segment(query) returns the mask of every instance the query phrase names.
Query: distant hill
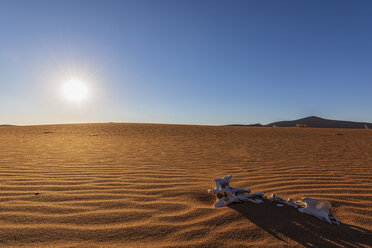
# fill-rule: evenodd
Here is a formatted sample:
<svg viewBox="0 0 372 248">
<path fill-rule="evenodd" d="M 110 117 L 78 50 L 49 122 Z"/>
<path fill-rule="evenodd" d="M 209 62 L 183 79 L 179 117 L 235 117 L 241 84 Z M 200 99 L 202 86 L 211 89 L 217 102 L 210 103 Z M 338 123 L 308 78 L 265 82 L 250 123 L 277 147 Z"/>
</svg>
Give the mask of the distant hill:
<svg viewBox="0 0 372 248">
<path fill-rule="evenodd" d="M 363 129 L 367 128 L 372 130 L 372 123 L 360 122 L 347 121 L 326 119 L 315 116 L 311 116 L 305 118 L 289 121 L 284 121 L 274 122 L 269 124 L 263 125 L 259 123 L 255 124 L 232 124 L 226 126 L 235 126 L 258 127 L 274 127 L 272 126 L 281 127 L 290 127 L 303 126 L 317 128 L 344 128 Z"/>
<path fill-rule="evenodd" d="M 307 127 L 322 128 L 347 128 L 362 129 L 368 127 L 368 128 L 372 128 L 372 123 L 358 122 L 349 121 L 335 120 L 331 120 L 322 118 L 315 116 L 311 116 L 309 117 L 308 117 L 296 120 L 288 121 L 281 121 L 268 124 L 268 126 L 287 127 L 296 127 L 296 125 L 306 125 Z"/>
</svg>

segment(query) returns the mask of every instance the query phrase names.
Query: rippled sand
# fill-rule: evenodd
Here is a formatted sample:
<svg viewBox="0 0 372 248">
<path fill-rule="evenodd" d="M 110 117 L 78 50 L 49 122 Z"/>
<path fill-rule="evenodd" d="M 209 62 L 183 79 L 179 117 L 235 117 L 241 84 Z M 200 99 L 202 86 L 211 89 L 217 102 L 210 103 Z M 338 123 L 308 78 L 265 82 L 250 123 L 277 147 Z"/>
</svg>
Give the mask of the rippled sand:
<svg viewBox="0 0 372 248">
<path fill-rule="evenodd" d="M 372 130 L 222 127 L 169 125 L 123 124 L 81 124 L 75 125 L 28 126 L 22 127 L 0 127 L 0 246 L 67 247 L 282 247 L 370 247 L 372 243 Z M 280 208 L 270 204 L 243 203 L 220 209 L 213 209 L 214 197 L 206 192 L 214 185 L 213 178 L 222 177 L 228 174 L 233 174 L 232 186 L 249 187 L 254 191 L 263 191 L 268 195 L 275 193 L 283 197 L 298 199 L 304 195 L 331 201 L 334 213 L 343 224 L 339 226 L 333 226 L 288 207 Z"/>
</svg>

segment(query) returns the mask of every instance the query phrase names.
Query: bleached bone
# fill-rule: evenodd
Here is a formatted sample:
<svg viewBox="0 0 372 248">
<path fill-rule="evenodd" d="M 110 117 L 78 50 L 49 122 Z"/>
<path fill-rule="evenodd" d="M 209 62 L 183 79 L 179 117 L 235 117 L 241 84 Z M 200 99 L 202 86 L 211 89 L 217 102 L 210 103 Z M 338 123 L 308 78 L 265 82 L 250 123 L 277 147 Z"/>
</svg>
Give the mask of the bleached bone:
<svg viewBox="0 0 372 248">
<path fill-rule="evenodd" d="M 340 225 L 340 223 L 337 217 L 332 215 L 329 215 L 329 220 L 330 218 L 331 223 L 335 224 Z"/>
<path fill-rule="evenodd" d="M 274 201 L 276 198 L 275 194 L 271 194 L 267 199 L 270 201 Z"/>
<path fill-rule="evenodd" d="M 298 208 L 298 205 L 290 198 L 288 198 L 288 201 L 287 199 L 286 204 L 293 207 Z"/>
<path fill-rule="evenodd" d="M 300 200 L 297 200 L 295 203 L 297 204 L 299 208 L 303 208 L 306 207 L 307 204 L 304 202 Z"/>
<path fill-rule="evenodd" d="M 274 194 L 270 195 L 267 199 L 272 202 L 283 203 L 287 202 L 286 201 L 285 199 L 281 197 Z"/>
<path fill-rule="evenodd" d="M 264 192 L 257 192 L 252 194 L 255 196 L 262 197 L 264 196 Z"/>
<path fill-rule="evenodd" d="M 217 200 L 214 205 L 216 207 L 223 207 L 228 205 L 234 202 L 249 201 L 256 203 L 260 203 L 264 202 L 260 199 L 264 194 L 262 191 L 256 194 L 252 194 L 250 193 L 250 189 L 247 189 L 239 187 L 232 187 L 229 185 L 232 175 L 228 175 L 223 178 L 218 179 L 214 179 L 215 183 L 216 183 L 216 187 L 208 191 L 214 194 L 217 198 Z"/>
<path fill-rule="evenodd" d="M 238 199 L 241 201 L 250 201 L 254 203 L 261 203 L 264 201 L 260 199 L 259 199 L 255 197 L 254 198 L 255 194 L 245 193 L 242 194 L 237 194 Z"/>
<path fill-rule="evenodd" d="M 313 198 L 309 197 L 305 197 L 301 200 L 294 202 L 290 197 L 287 201 L 281 197 L 273 194 L 267 198 L 264 196 L 264 192 L 259 192 L 251 194 L 250 189 L 246 189 L 238 187 L 233 187 L 229 186 L 232 177 L 233 176 L 229 175 L 219 179 L 213 179 L 216 183 L 216 187 L 209 190 L 208 192 L 212 193 L 218 198 L 214 205 L 217 208 L 226 206 L 234 202 L 250 201 L 254 203 L 262 203 L 263 199 L 267 199 L 272 202 L 273 202 L 279 207 L 283 207 L 284 204 L 297 208 L 300 212 L 315 216 L 316 217 L 331 224 L 335 224 L 339 225 L 340 223 L 336 216 L 334 216 L 329 213 L 329 209 L 332 207 L 330 203 L 326 201 Z"/>
<path fill-rule="evenodd" d="M 279 196 L 277 196 L 277 200 L 281 202 L 285 202 L 287 201 L 283 198 Z"/>
<path fill-rule="evenodd" d="M 248 198 L 247 201 L 251 201 L 251 202 L 259 204 L 257 203 L 263 203 L 263 200 L 261 199 L 254 199 Z"/>
<path fill-rule="evenodd" d="M 246 193 L 241 193 L 243 194 L 238 194 L 237 197 L 239 200 L 244 201 L 252 197 L 253 195 L 254 194 Z"/>
<path fill-rule="evenodd" d="M 332 224 L 330 219 L 329 216 L 330 215 L 329 210 L 331 208 L 331 204 L 329 202 L 309 197 L 304 197 L 302 201 L 307 205 L 303 208 L 298 209 L 300 212 L 315 216 L 316 217 L 329 223 Z"/>
</svg>

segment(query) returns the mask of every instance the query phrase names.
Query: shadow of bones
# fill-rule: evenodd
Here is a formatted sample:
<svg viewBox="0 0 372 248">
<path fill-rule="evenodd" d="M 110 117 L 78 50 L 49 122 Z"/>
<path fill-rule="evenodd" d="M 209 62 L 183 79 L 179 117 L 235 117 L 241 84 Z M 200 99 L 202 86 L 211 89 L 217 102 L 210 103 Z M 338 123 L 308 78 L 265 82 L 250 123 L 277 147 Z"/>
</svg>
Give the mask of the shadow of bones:
<svg viewBox="0 0 372 248">
<path fill-rule="evenodd" d="M 282 207 L 278 207 L 273 203 L 265 199 L 262 204 L 257 204 L 249 202 L 239 203 L 234 203 L 228 206 L 243 215 L 247 219 L 261 228 L 279 240 L 287 243 L 290 239 L 306 247 L 312 248 L 335 247 L 348 247 L 352 248 L 365 246 L 369 247 L 372 246 L 372 232 L 363 228 L 345 224 L 333 225 L 320 220 L 313 216 L 301 213 L 296 209 L 290 206 L 285 205 Z"/>
</svg>

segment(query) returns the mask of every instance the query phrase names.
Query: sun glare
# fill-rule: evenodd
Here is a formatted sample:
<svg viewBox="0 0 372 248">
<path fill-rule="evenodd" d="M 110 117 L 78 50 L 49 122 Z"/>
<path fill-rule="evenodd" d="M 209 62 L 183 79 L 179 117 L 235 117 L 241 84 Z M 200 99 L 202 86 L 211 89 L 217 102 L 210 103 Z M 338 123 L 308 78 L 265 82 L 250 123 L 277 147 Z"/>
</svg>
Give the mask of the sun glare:
<svg viewBox="0 0 372 248">
<path fill-rule="evenodd" d="M 63 96 L 70 101 L 76 102 L 80 102 L 86 98 L 88 94 L 88 89 L 86 85 L 81 81 L 77 80 L 71 80 L 63 84 L 62 91 Z"/>
</svg>

